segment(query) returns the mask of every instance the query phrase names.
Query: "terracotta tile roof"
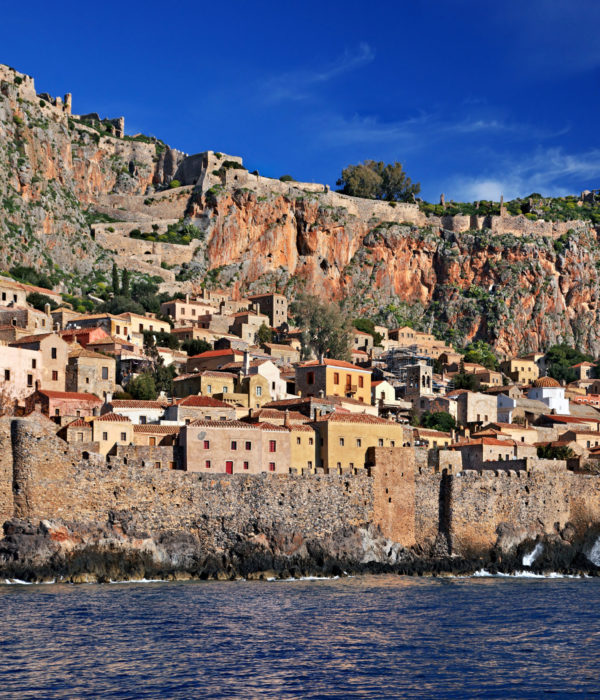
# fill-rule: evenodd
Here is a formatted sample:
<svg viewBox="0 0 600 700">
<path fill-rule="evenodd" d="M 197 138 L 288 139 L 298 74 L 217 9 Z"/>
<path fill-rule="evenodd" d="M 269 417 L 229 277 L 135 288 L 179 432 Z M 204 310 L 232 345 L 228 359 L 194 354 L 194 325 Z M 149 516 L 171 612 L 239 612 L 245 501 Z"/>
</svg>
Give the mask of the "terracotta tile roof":
<svg viewBox="0 0 600 700">
<path fill-rule="evenodd" d="M 100 417 L 95 418 L 95 420 L 105 422 L 124 422 L 131 423 L 130 419 L 127 417 L 112 412 L 101 415 Z"/>
<path fill-rule="evenodd" d="M 545 414 L 543 417 L 553 422 L 562 423 L 582 423 L 591 422 L 600 423 L 600 419 L 588 418 L 581 418 L 572 416 L 568 416 L 549 414 Z"/>
<path fill-rule="evenodd" d="M 19 345 L 35 343 L 40 341 L 50 336 L 55 335 L 51 332 L 44 332 L 46 333 L 35 334 L 24 336 L 22 336 L 16 340 L 9 344 L 14 347 Z"/>
<path fill-rule="evenodd" d="M 302 431 L 303 432 L 309 432 L 314 433 L 316 429 L 304 423 L 294 423 L 289 426 L 289 430 L 292 432 Z"/>
<path fill-rule="evenodd" d="M 360 423 L 386 425 L 386 426 L 395 425 L 401 426 L 400 425 L 382 418 L 368 414 L 346 413 L 342 413 L 336 410 L 328 414 L 317 419 L 318 421 L 331 422 Z"/>
<path fill-rule="evenodd" d="M 185 379 L 194 378 L 204 377 L 225 378 L 229 377 L 235 379 L 236 375 L 232 373 L 228 372 L 224 372 L 213 370 L 205 370 L 200 372 L 193 372 L 181 375 L 175 377 L 173 381 L 181 381 Z"/>
<path fill-rule="evenodd" d="M 450 438 L 452 434 L 448 432 L 438 431 L 433 429 L 429 429 L 415 428 L 415 432 L 420 436 L 441 437 L 445 437 Z"/>
<path fill-rule="evenodd" d="M 80 418 L 73 421 L 66 426 L 69 428 L 82 427 L 86 427 L 91 428 L 91 424 L 87 421 L 81 418 Z"/>
<path fill-rule="evenodd" d="M 178 434 L 182 426 L 173 425 L 151 424 L 146 424 L 142 425 L 134 424 L 133 429 L 134 433 L 157 434 Z"/>
<path fill-rule="evenodd" d="M 363 372 L 369 372 L 371 371 L 357 366 L 347 361 L 325 358 L 322 362 L 315 360 L 303 363 L 297 366 L 301 368 L 307 367 L 328 366 L 352 369 Z"/>
<path fill-rule="evenodd" d="M 298 351 L 290 345 L 286 344 L 270 343 L 265 343 L 263 347 L 267 347 L 271 349 L 276 349 L 290 351 L 297 353 Z"/>
<path fill-rule="evenodd" d="M 38 393 L 49 398 L 71 400 L 77 400 L 102 404 L 102 400 L 92 394 L 72 392 L 65 392 L 40 389 Z"/>
<path fill-rule="evenodd" d="M 129 408 L 134 409 L 140 408 L 159 409 L 164 409 L 164 403 L 159 401 L 151 400 L 140 400 L 118 399 L 114 399 L 107 403 L 114 409 L 125 409 Z"/>
<path fill-rule="evenodd" d="M 230 405 L 222 401 L 207 396 L 191 395 L 178 401 L 177 400 L 177 405 L 189 407 L 204 407 L 227 408 L 231 408 Z"/>
<path fill-rule="evenodd" d="M 587 361 L 583 361 L 585 362 L 581 362 L 572 366 L 570 367 L 572 368 L 585 367 L 593 367 L 594 365 L 594 363 Z"/>
<path fill-rule="evenodd" d="M 460 441 L 455 445 L 451 445 L 449 449 L 454 449 L 458 447 L 480 446 L 484 445 L 497 446 L 514 446 L 518 444 L 524 444 L 522 443 L 518 443 L 513 440 L 500 440 L 496 438 L 489 437 L 480 438 L 471 440 Z"/>
<path fill-rule="evenodd" d="M 243 352 L 241 351 L 230 349 L 225 349 L 221 350 L 214 350 L 206 351 L 197 355 L 192 356 L 190 359 L 196 359 L 198 358 L 207 359 L 215 357 L 221 357 L 229 355 L 243 355 Z"/>
<path fill-rule="evenodd" d="M 273 408 L 262 408 L 253 411 L 251 418 L 252 420 L 259 419 L 257 420 L 264 419 L 285 419 L 286 411 Z M 289 420 L 303 422 L 307 420 L 307 417 L 298 411 L 288 411 Z"/>
<path fill-rule="evenodd" d="M 114 361 L 114 358 L 89 350 L 82 348 L 77 348 L 69 352 L 69 359 L 82 357 L 91 358 L 101 359 L 107 361 L 111 360 Z"/>
<path fill-rule="evenodd" d="M 200 426 L 204 427 L 230 429 L 232 428 L 255 429 L 259 429 L 259 424 L 255 424 L 236 420 L 212 421 L 200 419 L 192 422 L 186 427 L 195 426 L 193 427 Z"/>
<path fill-rule="evenodd" d="M 286 427 L 273 424 L 266 422 L 257 423 L 258 428 L 262 430 L 269 431 L 288 432 L 288 428 Z"/>
</svg>

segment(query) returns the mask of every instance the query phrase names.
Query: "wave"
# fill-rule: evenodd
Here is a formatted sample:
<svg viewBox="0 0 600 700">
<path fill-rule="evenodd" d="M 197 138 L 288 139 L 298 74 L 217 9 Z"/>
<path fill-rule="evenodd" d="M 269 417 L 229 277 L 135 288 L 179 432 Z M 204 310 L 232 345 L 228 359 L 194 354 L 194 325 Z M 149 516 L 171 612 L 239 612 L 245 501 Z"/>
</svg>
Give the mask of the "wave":
<svg viewBox="0 0 600 700">
<path fill-rule="evenodd" d="M 45 585 L 57 583 L 56 579 L 48 581 L 33 582 L 17 579 L 4 579 L 6 580 L 0 581 L 0 585 Z"/>
<path fill-rule="evenodd" d="M 306 581 L 325 581 L 337 580 L 341 577 L 336 575 L 332 577 L 324 576 L 309 576 L 294 578 L 294 577 L 282 579 L 280 578 L 272 577 L 265 579 L 269 582 L 283 582 Z M 346 574 L 344 577 L 347 578 Z"/>
<path fill-rule="evenodd" d="M 538 542 L 530 553 L 523 556 L 522 563 L 525 566 L 530 567 L 541 554 L 543 551 L 543 545 Z"/>
<path fill-rule="evenodd" d="M 494 573 L 490 572 L 485 569 L 481 569 L 468 576 L 464 576 L 459 578 L 521 578 L 544 579 L 571 578 L 582 578 L 582 576 L 571 574 L 563 574 L 556 572 L 550 572 L 546 574 L 541 574 L 528 571 L 516 571 L 512 573 L 504 573 L 500 572 Z M 589 578 L 589 576 L 584 574 L 583 578 Z"/>
</svg>

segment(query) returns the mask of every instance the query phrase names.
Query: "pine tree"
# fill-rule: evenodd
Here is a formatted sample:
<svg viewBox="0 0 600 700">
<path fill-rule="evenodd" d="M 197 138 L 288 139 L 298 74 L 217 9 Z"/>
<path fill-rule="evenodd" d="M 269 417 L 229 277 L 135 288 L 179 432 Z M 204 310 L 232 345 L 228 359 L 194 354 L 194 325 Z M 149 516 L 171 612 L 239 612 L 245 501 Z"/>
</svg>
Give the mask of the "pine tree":
<svg viewBox="0 0 600 700">
<path fill-rule="evenodd" d="M 128 268 L 124 269 L 122 274 L 121 289 L 121 296 L 126 297 L 130 297 L 130 274 Z"/>
<path fill-rule="evenodd" d="M 115 296 L 119 295 L 120 290 L 119 275 L 118 269 L 116 263 L 113 263 L 112 272 L 112 289 Z"/>
</svg>

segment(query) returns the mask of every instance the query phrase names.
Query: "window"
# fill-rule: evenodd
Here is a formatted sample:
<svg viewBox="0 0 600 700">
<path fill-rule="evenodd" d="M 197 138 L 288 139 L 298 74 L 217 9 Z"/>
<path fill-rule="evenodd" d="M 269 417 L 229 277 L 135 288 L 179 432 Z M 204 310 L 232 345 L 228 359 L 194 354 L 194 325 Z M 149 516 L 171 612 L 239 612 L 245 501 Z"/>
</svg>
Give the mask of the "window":
<svg viewBox="0 0 600 700">
<path fill-rule="evenodd" d="M 205 468 L 209 469 L 210 467 L 211 469 L 211 462 L 210 460 L 206 460 L 205 463 Z"/>
<path fill-rule="evenodd" d="M 83 442 L 84 436 L 84 434 L 82 433 L 77 433 L 77 441 L 82 442 Z"/>
<path fill-rule="evenodd" d="M 203 447 L 204 445 L 204 449 L 208 449 L 210 448 L 210 444 L 209 440 L 204 440 Z"/>
<path fill-rule="evenodd" d="M 5 301 L 6 299 L 6 292 L 2 292 L 2 300 Z"/>
<path fill-rule="evenodd" d="M 231 441 L 231 450 L 237 450 L 237 441 Z"/>
<path fill-rule="evenodd" d="M 205 415 L 204 418 L 204 420 L 209 421 L 213 420 L 212 419 L 210 415 Z"/>
<path fill-rule="evenodd" d="M 10 381 L 11 375 L 10 370 L 6 369 L 8 370 L 4 370 L 4 377 L 5 381 Z"/>
<path fill-rule="evenodd" d="M 384 445 L 384 439 L 380 438 L 378 440 L 378 445 L 379 447 L 383 447 Z"/>
<path fill-rule="evenodd" d="M 143 324 L 140 323 L 139 326 L 139 333 L 142 333 L 143 331 Z"/>
<path fill-rule="evenodd" d="M 391 440 L 391 447 L 395 447 L 395 441 L 393 440 Z"/>
<path fill-rule="evenodd" d="M 302 438 L 298 437 L 296 439 L 296 444 L 299 445 L 301 444 L 301 439 Z"/>
<path fill-rule="evenodd" d="M 261 396 L 262 394 L 262 388 L 261 386 L 257 386 L 256 389 L 256 396 Z"/>
<path fill-rule="evenodd" d="M 269 443 L 269 452 L 272 453 L 276 452 L 276 441 L 274 440 L 270 440 Z"/>
<path fill-rule="evenodd" d="M 222 389 L 222 393 L 224 394 L 228 393 L 228 387 L 224 386 Z"/>
<path fill-rule="evenodd" d="M 309 444 L 311 447 L 314 443 L 314 441 L 313 437 L 309 437 Z"/>
<path fill-rule="evenodd" d="M 61 409 L 57 408 L 55 410 L 55 416 L 59 416 L 60 414 L 60 410 Z"/>
<path fill-rule="evenodd" d="M 354 467 L 354 463 L 352 462 L 350 462 L 349 466 L 352 470 Z"/>
<path fill-rule="evenodd" d="M 27 385 L 28 387 L 32 387 L 33 385 L 33 375 L 31 374 L 27 374 Z"/>
<path fill-rule="evenodd" d="M 123 442 L 127 440 L 127 434 L 125 432 L 121 432 L 120 437 L 121 441 L 123 441 Z"/>
<path fill-rule="evenodd" d="M 185 425 L 189 425 L 191 421 L 192 420 L 188 418 L 186 419 L 185 420 Z"/>
<path fill-rule="evenodd" d="M 108 439 L 108 434 L 107 432 L 103 432 L 102 435 L 102 439 L 103 441 L 107 441 Z"/>
<path fill-rule="evenodd" d="M 308 372 L 307 377 L 307 383 L 310 384 L 314 384 L 314 372 L 310 371 L 312 372 Z"/>
<path fill-rule="evenodd" d="M 308 461 L 308 468 L 311 469 L 313 465 L 312 461 Z"/>
<path fill-rule="evenodd" d="M 89 377 L 86 377 L 86 384 L 89 384 L 90 382 L 90 381 Z"/>
<path fill-rule="evenodd" d="M 79 417 L 81 416 L 81 412 L 82 411 L 78 410 L 76 412 L 76 417 L 80 418 Z"/>
<path fill-rule="evenodd" d="M 275 471 L 275 464 L 274 462 L 270 462 L 269 465 L 269 471 Z"/>
<path fill-rule="evenodd" d="M 334 384 L 338 385 L 339 383 L 339 374 L 340 373 L 336 372 L 334 374 Z"/>
<path fill-rule="evenodd" d="M 207 393 L 212 393 L 212 385 L 208 384 L 207 387 Z"/>
<path fill-rule="evenodd" d="M 101 375 L 103 380 L 108 380 L 109 378 L 109 372 L 108 367 L 103 366 L 101 371 Z"/>
<path fill-rule="evenodd" d="M 58 381 L 58 371 L 54 370 L 52 372 L 52 381 Z"/>
<path fill-rule="evenodd" d="M 247 450 L 251 450 L 251 441 L 246 441 L 245 444 L 245 449 Z"/>
<path fill-rule="evenodd" d="M 116 328 L 116 333 L 119 334 L 120 334 L 121 330 L 119 325 L 117 325 Z"/>
<path fill-rule="evenodd" d="M 365 387 L 364 386 L 364 378 L 363 376 L 359 376 L 358 381 L 358 386 L 361 388 Z"/>
<path fill-rule="evenodd" d="M 140 416 L 140 423 L 141 425 L 145 425 L 147 422 L 147 417 L 145 416 Z"/>
<path fill-rule="evenodd" d="M 36 359 L 32 359 L 32 369 L 36 369 L 37 367 L 37 361 Z"/>
<path fill-rule="evenodd" d="M 356 441 L 356 447 L 361 447 L 362 445 L 362 440 L 361 438 L 357 438 Z"/>
<path fill-rule="evenodd" d="M 339 444 L 340 446 L 344 446 L 344 439 L 345 438 L 341 437 L 339 439 Z"/>
<path fill-rule="evenodd" d="M 149 446 L 156 446 L 156 437 L 152 436 L 150 436 L 149 439 Z"/>
<path fill-rule="evenodd" d="M 249 468 L 249 463 L 248 461 L 244 461 L 243 464 L 243 468 L 244 470 L 248 470 Z"/>
<path fill-rule="evenodd" d="M 155 462 L 155 468 L 161 468 L 161 463 L 162 462 L 159 461 Z"/>
<path fill-rule="evenodd" d="M 337 468 L 340 469 L 341 469 L 341 462 L 337 462 Z"/>
</svg>

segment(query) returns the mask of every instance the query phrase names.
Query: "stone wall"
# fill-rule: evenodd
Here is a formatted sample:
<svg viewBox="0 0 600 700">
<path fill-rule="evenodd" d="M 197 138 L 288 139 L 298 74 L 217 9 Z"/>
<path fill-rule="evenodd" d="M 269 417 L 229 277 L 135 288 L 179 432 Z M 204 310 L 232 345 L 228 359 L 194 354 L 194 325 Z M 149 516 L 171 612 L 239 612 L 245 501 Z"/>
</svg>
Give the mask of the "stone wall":
<svg viewBox="0 0 600 700">
<path fill-rule="evenodd" d="M 200 240 L 194 239 L 187 245 L 182 245 L 148 241 L 129 237 L 129 231 L 140 228 L 139 222 L 129 222 L 124 224 L 102 224 L 92 226 L 95 239 L 104 249 L 115 251 L 119 256 L 131 257 L 160 267 L 160 263 L 164 262 L 171 266 L 191 262 L 198 247 L 202 244 Z M 165 233 L 168 224 L 177 222 L 176 220 L 167 220 L 157 233 Z M 151 232 L 151 222 L 145 222 L 142 226 L 142 232 Z M 156 270 L 154 274 L 161 274 L 161 270 Z M 115 228 L 114 232 L 108 231 L 108 228 Z"/>
<path fill-rule="evenodd" d="M 14 509 L 13 490 L 13 472 L 11 438 L 11 421 L 9 417 L 4 416 L 0 418 L 0 523 L 12 517 Z"/>
</svg>

